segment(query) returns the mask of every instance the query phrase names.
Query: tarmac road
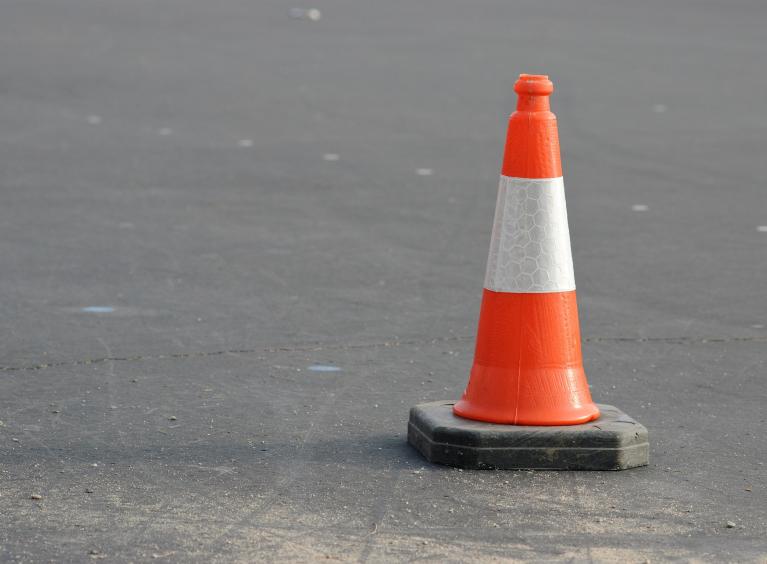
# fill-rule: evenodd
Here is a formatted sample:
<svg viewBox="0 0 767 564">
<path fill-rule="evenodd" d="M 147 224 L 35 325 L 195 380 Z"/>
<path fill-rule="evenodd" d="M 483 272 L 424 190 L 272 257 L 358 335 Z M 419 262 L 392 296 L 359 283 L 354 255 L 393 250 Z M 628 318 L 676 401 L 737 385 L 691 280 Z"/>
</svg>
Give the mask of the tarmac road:
<svg viewBox="0 0 767 564">
<path fill-rule="evenodd" d="M 766 375 L 767 223 L 766 4 L 759 2 L 386 2 L 321 0 L 306 6 L 275 2 L 178 0 L 9 0 L 0 5 L 0 326 L 0 562 L 142 561 L 183 562 L 318 560 L 377 561 L 763 561 L 767 556 Z M 513 83 L 520 72 L 548 73 L 557 87 L 551 104 L 559 119 L 586 367 L 595 400 L 616 405 L 649 427 L 652 465 L 623 473 L 472 472 L 428 465 L 405 442 L 408 407 L 420 401 L 460 397 L 470 367 L 507 115 L 514 109 Z M 321 9 L 318 21 L 289 17 L 292 6 Z"/>
</svg>

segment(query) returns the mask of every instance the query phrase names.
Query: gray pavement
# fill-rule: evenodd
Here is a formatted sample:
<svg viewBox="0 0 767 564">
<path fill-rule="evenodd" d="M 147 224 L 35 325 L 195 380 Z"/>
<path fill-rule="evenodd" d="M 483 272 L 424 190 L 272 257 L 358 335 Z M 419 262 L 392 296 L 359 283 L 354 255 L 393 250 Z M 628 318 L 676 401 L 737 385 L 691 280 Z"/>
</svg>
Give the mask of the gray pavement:
<svg viewBox="0 0 767 564">
<path fill-rule="evenodd" d="M 179 0 L 9 0 L 0 5 L 0 325 L 0 562 L 148 561 L 195 562 L 314 560 L 371 561 L 764 561 L 767 557 L 765 344 L 767 340 L 767 223 L 764 4 L 759 2 L 378 2 L 321 0 L 311 5 L 270 2 Z M 519 72 L 547 73 L 554 79 L 587 371 L 595 400 L 618 406 L 647 426 L 651 439 L 651 466 L 621 473 L 464 472 L 427 464 L 405 442 L 408 407 L 419 401 L 457 398 L 468 378 L 507 114 L 514 108 L 513 84 Z M 323 15 L 317 22 L 289 17 L 290 7 L 317 7 Z"/>
</svg>

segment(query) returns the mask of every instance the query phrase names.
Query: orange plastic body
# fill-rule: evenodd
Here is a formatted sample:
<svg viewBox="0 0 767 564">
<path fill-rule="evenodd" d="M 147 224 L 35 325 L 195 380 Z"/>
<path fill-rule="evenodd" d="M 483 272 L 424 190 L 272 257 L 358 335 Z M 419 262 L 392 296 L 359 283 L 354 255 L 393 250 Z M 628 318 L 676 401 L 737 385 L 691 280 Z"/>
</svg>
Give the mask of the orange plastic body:
<svg viewBox="0 0 767 564">
<path fill-rule="evenodd" d="M 494 423 L 521 425 L 569 425 L 585 423 L 599 417 L 599 410 L 592 401 L 583 367 L 576 295 L 575 291 L 540 293 L 498 292 L 484 289 L 481 308 L 474 361 L 467 387 L 461 399 L 454 407 L 454 413 L 461 417 Z M 510 117 L 502 170 L 503 175 L 521 178 L 554 178 L 562 175 L 556 117 L 550 112 L 549 96 L 553 91 L 553 84 L 544 76 L 521 75 L 514 89 L 519 95 L 517 111 Z"/>
<path fill-rule="evenodd" d="M 456 415 L 471 419 L 497 423 L 521 425 L 567 425 L 584 423 L 598 418 L 599 412 L 591 397 L 582 363 L 580 335 L 575 291 L 548 293 L 514 293 L 496 292 L 484 289 L 474 360 L 468 385 L 461 399 L 453 408 Z"/>
</svg>

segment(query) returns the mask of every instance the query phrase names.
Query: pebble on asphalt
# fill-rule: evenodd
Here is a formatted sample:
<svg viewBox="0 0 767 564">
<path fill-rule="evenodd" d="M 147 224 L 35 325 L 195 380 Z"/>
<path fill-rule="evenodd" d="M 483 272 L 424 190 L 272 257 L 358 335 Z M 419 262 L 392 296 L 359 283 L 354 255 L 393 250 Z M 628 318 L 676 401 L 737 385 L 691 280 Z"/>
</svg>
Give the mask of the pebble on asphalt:
<svg viewBox="0 0 767 564">
<path fill-rule="evenodd" d="M 43 499 L 42 495 L 38 494 L 31 494 L 30 497 L 30 499 L 35 500 L 41 500 Z"/>
<path fill-rule="evenodd" d="M 726 527 L 729 528 L 735 528 L 737 524 L 731 521 L 727 521 L 726 523 Z"/>
</svg>

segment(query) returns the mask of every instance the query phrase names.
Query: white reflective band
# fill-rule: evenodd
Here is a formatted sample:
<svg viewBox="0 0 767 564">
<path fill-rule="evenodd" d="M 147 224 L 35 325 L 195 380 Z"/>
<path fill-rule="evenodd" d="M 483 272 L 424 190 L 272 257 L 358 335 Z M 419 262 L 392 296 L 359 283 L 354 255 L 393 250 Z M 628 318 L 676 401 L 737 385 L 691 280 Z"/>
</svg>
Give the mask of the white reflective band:
<svg viewBox="0 0 767 564">
<path fill-rule="evenodd" d="M 526 179 L 501 176 L 484 288 L 499 292 L 536 293 L 570 291 L 575 288 L 563 179 Z"/>
</svg>

